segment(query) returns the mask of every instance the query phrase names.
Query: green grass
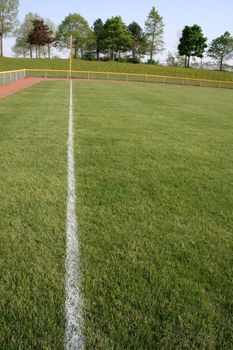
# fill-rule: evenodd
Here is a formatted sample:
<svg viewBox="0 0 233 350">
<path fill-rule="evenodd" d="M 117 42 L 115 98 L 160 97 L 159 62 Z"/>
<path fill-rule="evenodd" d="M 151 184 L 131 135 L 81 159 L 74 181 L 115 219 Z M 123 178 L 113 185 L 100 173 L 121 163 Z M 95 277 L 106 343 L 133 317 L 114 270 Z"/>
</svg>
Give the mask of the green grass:
<svg viewBox="0 0 233 350">
<path fill-rule="evenodd" d="M 230 349 L 233 343 L 232 302 L 233 297 L 232 266 L 232 209 L 233 205 L 232 188 L 233 163 L 232 150 L 233 107 L 232 92 L 203 89 L 178 87 L 90 83 L 75 83 L 76 105 L 76 155 L 77 189 L 79 201 L 78 210 L 83 278 L 83 291 L 85 303 L 85 329 L 87 349 L 119 350 L 134 349 Z"/>
<path fill-rule="evenodd" d="M 42 83 L 21 93 L 0 101 L 0 175 L 1 179 L 0 196 L 1 209 L 0 214 L 0 235 L 1 245 L 0 252 L 1 284 L 0 295 L 1 315 L 0 348 L 8 350 L 63 349 L 64 337 L 64 285 L 66 242 L 66 180 L 67 126 L 69 102 L 69 89 L 66 82 L 53 82 L 49 84 Z"/>
<path fill-rule="evenodd" d="M 233 341 L 232 302 L 233 298 L 232 257 L 233 240 L 232 235 L 233 204 L 232 191 L 233 160 L 232 151 L 233 108 L 232 91 L 160 85 L 131 84 L 74 81 L 74 100 L 77 209 L 81 255 L 82 289 L 84 304 L 84 329 L 87 350 L 216 349 L 231 349 Z M 2 182 L 0 189 L 0 246 L 1 287 L 0 291 L 1 317 L 0 348 L 10 350 L 60 350 L 64 348 L 65 257 L 67 150 L 67 131 L 69 104 L 69 83 L 52 81 L 42 83 L 0 102 L 0 174 Z"/>
<path fill-rule="evenodd" d="M 73 60 L 73 70 L 86 70 L 95 71 L 118 72 L 126 73 L 147 74 L 161 75 L 194 78 L 219 80 L 228 81 L 233 81 L 233 73 L 225 72 L 202 70 L 189 69 L 172 67 L 157 66 L 142 64 L 135 64 L 112 62 L 101 62 L 93 61 L 93 62 L 81 60 Z M 0 71 L 4 71 L 11 70 L 28 68 L 37 69 L 52 69 L 69 70 L 69 64 L 68 60 L 60 59 L 56 59 L 48 60 L 50 59 L 10 58 L 0 58 Z"/>
</svg>

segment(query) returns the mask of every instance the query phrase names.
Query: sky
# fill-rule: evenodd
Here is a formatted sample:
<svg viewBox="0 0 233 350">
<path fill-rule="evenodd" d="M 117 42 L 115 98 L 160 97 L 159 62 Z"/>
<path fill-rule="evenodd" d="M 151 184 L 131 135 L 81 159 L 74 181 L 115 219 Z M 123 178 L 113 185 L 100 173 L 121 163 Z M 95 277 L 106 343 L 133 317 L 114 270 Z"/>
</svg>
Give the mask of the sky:
<svg viewBox="0 0 233 350">
<path fill-rule="evenodd" d="M 168 51 L 176 52 L 179 39 L 179 35 L 185 25 L 190 25 L 197 24 L 201 26 L 205 35 L 210 43 L 215 38 L 228 31 L 233 35 L 233 0 L 197 0 L 193 1 L 183 0 L 124 0 L 111 1 L 107 0 L 100 0 L 96 1 L 92 0 L 20 0 L 19 16 L 19 20 L 23 21 L 25 15 L 29 12 L 37 13 L 41 16 L 52 20 L 57 25 L 70 13 L 79 13 L 88 21 L 91 26 L 96 19 L 100 18 L 104 21 L 108 18 L 114 16 L 121 15 L 125 23 L 129 24 L 133 21 L 137 22 L 144 28 L 145 20 L 153 5 L 157 9 L 160 15 L 163 16 L 165 26 L 164 35 L 165 47 L 166 49 L 159 59 L 164 61 Z M 14 39 L 5 39 L 5 56 L 13 56 L 11 48 L 14 44 Z"/>
</svg>

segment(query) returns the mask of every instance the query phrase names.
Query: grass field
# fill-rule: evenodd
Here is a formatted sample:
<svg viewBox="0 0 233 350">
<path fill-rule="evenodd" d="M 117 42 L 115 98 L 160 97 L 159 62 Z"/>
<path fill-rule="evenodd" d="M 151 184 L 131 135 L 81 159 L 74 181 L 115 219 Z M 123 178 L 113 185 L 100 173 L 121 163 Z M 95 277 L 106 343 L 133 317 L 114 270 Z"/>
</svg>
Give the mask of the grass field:
<svg viewBox="0 0 233 350">
<path fill-rule="evenodd" d="M 1 208 L 0 213 L 0 229 L 1 243 L 0 247 L 1 285 L 0 293 L 1 315 L 0 348 L 6 350 L 15 349 L 19 350 L 40 349 L 62 349 L 64 341 L 64 286 L 66 243 L 66 160 L 67 116 L 69 105 L 69 95 L 68 84 L 54 82 L 49 84 L 41 84 L 0 102 L 0 176 L 1 180 L 0 195 Z"/>
<path fill-rule="evenodd" d="M 73 82 L 74 100 L 77 210 L 81 256 L 82 283 L 81 287 L 84 301 L 84 330 L 87 350 L 166 349 L 231 349 L 233 341 L 232 303 L 233 295 L 232 266 L 232 207 L 233 143 L 232 92 L 200 88 L 154 85 L 90 82 Z M 2 183 L 0 197 L 2 207 L 0 213 L 2 289 L 1 301 L 2 333 L 0 349 L 63 349 L 64 333 L 64 281 L 66 202 L 66 150 L 69 98 L 69 90 L 67 82 L 44 82 L 32 88 L 0 102 L 0 133 L 1 175 Z"/>
<path fill-rule="evenodd" d="M 117 72 L 126 73 L 145 74 L 160 75 L 181 77 L 201 79 L 207 79 L 229 81 L 233 81 L 233 73 L 225 72 L 182 68 L 157 66 L 142 64 L 135 64 L 112 62 L 101 62 L 93 61 L 93 62 L 81 60 L 73 60 L 73 70 L 84 70 L 106 72 Z M 50 59 L 8 58 L 0 58 L 0 71 L 4 71 L 27 68 L 38 69 L 52 69 L 69 70 L 69 64 L 68 60 L 60 59 L 56 59 L 48 60 Z"/>
</svg>

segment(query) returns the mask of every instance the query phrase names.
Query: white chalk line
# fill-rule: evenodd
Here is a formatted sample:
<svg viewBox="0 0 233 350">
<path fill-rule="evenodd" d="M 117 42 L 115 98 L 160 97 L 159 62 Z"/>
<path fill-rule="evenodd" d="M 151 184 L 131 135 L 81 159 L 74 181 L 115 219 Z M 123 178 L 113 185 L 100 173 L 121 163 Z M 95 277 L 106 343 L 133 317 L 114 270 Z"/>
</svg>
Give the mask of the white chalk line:
<svg viewBox="0 0 233 350">
<path fill-rule="evenodd" d="M 84 350 L 84 337 L 82 333 L 82 297 L 80 291 L 80 278 L 79 255 L 78 228 L 76 217 L 76 206 L 75 183 L 74 154 L 73 118 L 73 89 L 72 80 L 70 80 L 70 99 L 69 120 L 68 143 L 68 188 L 67 211 L 67 236 L 66 259 L 66 290 L 65 313 L 66 318 L 65 341 L 65 350 Z"/>
</svg>

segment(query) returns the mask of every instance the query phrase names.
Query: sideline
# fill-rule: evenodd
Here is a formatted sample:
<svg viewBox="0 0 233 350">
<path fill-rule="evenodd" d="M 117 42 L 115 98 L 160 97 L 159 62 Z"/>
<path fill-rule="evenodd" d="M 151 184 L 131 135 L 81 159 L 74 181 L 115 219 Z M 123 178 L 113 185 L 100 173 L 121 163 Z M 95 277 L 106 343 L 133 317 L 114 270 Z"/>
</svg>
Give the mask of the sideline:
<svg viewBox="0 0 233 350">
<path fill-rule="evenodd" d="M 68 143 L 68 184 L 67 215 L 67 237 L 66 260 L 66 290 L 65 313 L 66 319 L 65 342 L 65 350 L 84 350 L 84 339 L 81 328 L 82 326 L 82 299 L 79 286 L 80 284 L 79 252 L 78 231 L 76 216 L 75 174 L 74 165 L 74 147 L 73 124 L 73 84 L 71 79 L 70 82 L 70 97 L 69 120 Z"/>
</svg>

